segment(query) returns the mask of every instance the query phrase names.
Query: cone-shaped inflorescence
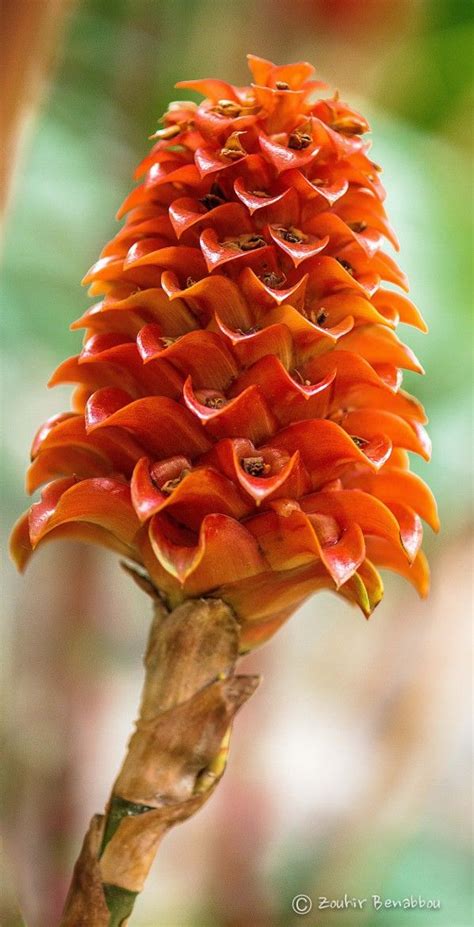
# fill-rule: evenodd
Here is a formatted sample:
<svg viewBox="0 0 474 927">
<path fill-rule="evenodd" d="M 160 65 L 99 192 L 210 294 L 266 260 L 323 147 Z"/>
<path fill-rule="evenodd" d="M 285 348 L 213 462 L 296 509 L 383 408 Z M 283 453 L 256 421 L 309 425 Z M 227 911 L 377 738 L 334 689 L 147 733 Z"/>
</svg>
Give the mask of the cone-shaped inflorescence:
<svg viewBox="0 0 474 927">
<path fill-rule="evenodd" d="M 387 220 L 378 166 L 370 159 L 366 120 L 313 79 L 313 68 L 304 62 L 281 67 L 250 55 L 251 87 L 236 87 L 217 79 L 179 83 L 205 96 L 200 105 L 182 100 L 169 106 L 151 151 L 136 172 L 141 181 L 119 211 L 127 220 L 84 279 L 99 301 L 72 326 L 87 330 L 81 354 L 62 363 L 51 384 L 76 383 L 71 411 L 48 420 L 35 438 L 28 484 L 30 491 L 47 482 L 43 495 L 14 529 L 13 550 L 20 567 L 43 540 L 64 535 L 105 544 L 141 566 L 172 608 L 188 597 L 217 597 L 230 604 L 242 625 L 244 650 L 267 638 L 307 595 L 321 588 L 332 589 L 370 614 L 384 593 L 378 567 L 393 569 L 410 579 L 422 595 L 427 592 L 428 570 L 421 546 L 423 519 L 437 529 L 436 505 L 426 485 L 409 470 L 408 451 L 430 456 L 423 407 L 401 388 L 402 369 L 422 371 L 416 357 L 394 334 L 399 321 L 426 330 L 415 306 L 393 286 L 408 289 L 405 275 L 382 249 L 385 238 L 397 249 L 397 240 Z"/>
</svg>

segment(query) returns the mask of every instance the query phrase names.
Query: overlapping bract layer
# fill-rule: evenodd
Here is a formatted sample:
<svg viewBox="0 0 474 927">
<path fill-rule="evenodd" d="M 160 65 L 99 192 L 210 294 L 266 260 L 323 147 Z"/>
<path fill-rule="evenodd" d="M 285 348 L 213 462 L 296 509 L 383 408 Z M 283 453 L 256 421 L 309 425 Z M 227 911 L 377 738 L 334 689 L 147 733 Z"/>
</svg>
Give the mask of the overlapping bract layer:
<svg viewBox="0 0 474 927">
<path fill-rule="evenodd" d="M 136 173 L 141 180 L 119 211 L 127 220 L 84 279 L 101 299 L 73 327 L 87 329 L 83 351 L 60 366 L 51 383 L 76 382 L 72 411 L 47 421 L 35 439 L 28 483 L 30 491 L 53 479 L 14 531 L 13 548 L 20 565 L 43 539 L 65 534 L 99 542 L 142 564 L 154 583 L 173 605 L 188 596 L 218 595 L 231 604 L 244 624 L 244 647 L 269 636 L 307 595 L 319 588 L 335 589 L 369 615 L 384 593 L 377 566 L 399 571 L 425 595 L 429 574 L 421 548 L 421 518 L 437 528 L 436 504 L 424 483 L 410 472 L 407 451 L 430 456 L 423 407 L 401 388 L 401 369 L 422 371 L 416 357 L 394 334 L 399 321 L 426 329 L 414 304 L 386 283 L 407 289 L 406 277 L 382 248 L 384 238 L 397 248 L 396 238 L 386 218 L 378 167 L 370 160 L 366 121 L 338 98 L 317 98 L 324 89 L 307 63 L 279 67 L 250 55 L 253 86 L 241 88 L 213 79 L 179 84 L 200 92 L 207 98 L 199 105 L 183 101 L 171 104 L 151 150 Z"/>
</svg>

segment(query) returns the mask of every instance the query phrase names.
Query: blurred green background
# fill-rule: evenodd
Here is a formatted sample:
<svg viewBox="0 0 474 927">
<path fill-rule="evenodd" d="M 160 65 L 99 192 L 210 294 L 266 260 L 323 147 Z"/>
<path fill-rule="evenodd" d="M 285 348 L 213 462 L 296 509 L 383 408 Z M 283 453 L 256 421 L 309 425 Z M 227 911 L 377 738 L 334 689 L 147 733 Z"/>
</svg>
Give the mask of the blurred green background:
<svg viewBox="0 0 474 927">
<path fill-rule="evenodd" d="M 401 241 L 401 264 L 412 282 L 412 296 L 429 324 L 430 334 L 402 333 L 423 362 L 427 377 L 407 376 L 404 383 L 426 403 L 434 449 L 431 465 L 413 464 L 434 489 L 440 504 L 443 534 L 426 544 L 433 568 L 433 594 L 424 604 L 394 578 L 387 581 L 387 596 L 368 627 L 343 604 L 323 594 L 311 602 L 249 666 L 267 677 L 260 693 L 239 721 L 229 769 L 219 794 L 200 817 L 168 837 L 132 922 L 138 927 L 284 927 L 302 922 L 291 910 L 291 897 L 301 892 L 313 897 L 314 909 L 304 922 L 312 925 L 430 925 L 468 927 L 469 915 L 469 633 L 472 518 L 470 509 L 472 345 L 472 5 L 466 0 L 160 0 L 83 0 L 72 5 L 56 54 L 56 63 L 18 172 L 6 228 L 2 275 L 2 349 L 4 442 L 2 487 L 6 529 L 25 507 L 23 480 L 31 438 L 42 420 L 68 406 L 68 389 L 47 392 L 44 384 L 60 360 L 78 350 L 81 335 L 67 331 L 88 302 L 78 283 L 116 227 L 114 213 L 130 188 L 132 171 L 169 100 L 190 95 L 173 89 L 176 80 L 215 75 L 240 84 L 249 81 L 244 57 L 248 51 L 281 63 L 305 59 L 372 122 L 375 160 L 383 165 L 389 215 Z M 11 895 L 18 894 L 30 927 L 51 927 L 60 909 L 70 870 L 87 818 L 102 807 L 135 711 L 147 620 L 141 595 L 121 576 L 113 556 L 72 545 L 56 545 L 41 552 L 24 580 L 6 567 L 5 665 L 8 700 L 5 819 Z M 439 897 L 442 912 L 316 911 L 318 895 L 341 896 Z M 15 925 L 14 901 L 6 903 L 3 924 Z"/>
</svg>

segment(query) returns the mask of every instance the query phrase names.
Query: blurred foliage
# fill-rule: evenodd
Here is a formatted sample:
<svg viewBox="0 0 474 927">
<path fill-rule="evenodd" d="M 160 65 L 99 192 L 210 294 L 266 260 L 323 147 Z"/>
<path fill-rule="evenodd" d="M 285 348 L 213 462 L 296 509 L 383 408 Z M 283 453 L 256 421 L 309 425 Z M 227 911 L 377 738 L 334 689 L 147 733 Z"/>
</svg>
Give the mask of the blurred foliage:
<svg viewBox="0 0 474 927">
<path fill-rule="evenodd" d="M 357 859 L 357 885 L 352 874 L 348 877 L 347 894 L 349 898 L 366 898 L 366 905 L 363 911 L 350 907 L 345 910 L 316 910 L 318 927 L 359 927 L 395 927 L 410 927 L 425 927 L 436 917 L 443 916 L 442 926 L 467 927 L 470 922 L 470 893 L 471 859 L 469 851 L 449 842 L 442 843 L 425 832 L 391 843 L 385 840 Z M 312 846 L 291 844 L 272 875 L 273 890 L 279 899 L 278 909 L 281 913 L 275 927 L 288 927 L 288 916 L 293 898 L 303 890 L 311 897 L 315 911 L 325 882 Z M 403 910 L 374 909 L 371 895 L 379 895 L 382 900 L 407 898 L 440 899 L 441 904 L 440 913 L 415 908 Z M 343 898 L 345 893 L 331 894 L 326 891 L 326 898 Z"/>
</svg>

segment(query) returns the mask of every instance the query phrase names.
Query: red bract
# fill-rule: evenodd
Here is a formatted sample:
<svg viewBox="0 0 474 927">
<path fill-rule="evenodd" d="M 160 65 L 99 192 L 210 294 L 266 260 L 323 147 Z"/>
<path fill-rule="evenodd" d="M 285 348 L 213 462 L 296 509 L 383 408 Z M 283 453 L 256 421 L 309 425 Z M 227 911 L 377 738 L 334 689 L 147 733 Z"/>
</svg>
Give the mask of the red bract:
<svg viewBox="0 0 474 927">
<path fill-rule="evenodd" d="M 424 596 L 428 585 L 428 569 L 421 548 L 421 517 L 437 530 L 436 502 L 423 482 L 409 471 L 408 450 L 429 458 L 430 448 L 422 405 L 401 389 L 401 369 L 422 371 L 416 357 L 394 334 L 399 321 L 426 329 L 413 303 L 385 284 L 407 288 L 406 277 L 382 248 L 383 239 L 398 245 L 385 213 L 378 166 L 370 159 L 366 120 L 337 97 L 317 99 L 324 85 L 313 80 L 313 68 L 305 62 L 281 67 L 249 55 L 254 84 L 239 88 L 215 79 L 181 83 L 207 97 L 200 105 L 182 101 L 170 104 L 151 151 L 136 173 L 141 180 L 120 211 L 126 222 L 84 279 L 99 300 L 73 327 L 87 329 L 82 352 L 59 366 L 51 383 L 75 382 L 71 413 L 56 416 L 43 426 L 35 439 L 28 489 L 53 479 L 13 532 L 13 554 L 22 568 L 34 547 L 51 537 L 66 536 L 96 541 L 139 563 L 172 607 L 187 597 L 216 596 L 231 604 L 243 626 L 244 648 L 266 639 L 311 592 L 324 588 L 334 590 L 370 615 L 384 593 L 377 566 L 401 572 Z"/>
</svg>

